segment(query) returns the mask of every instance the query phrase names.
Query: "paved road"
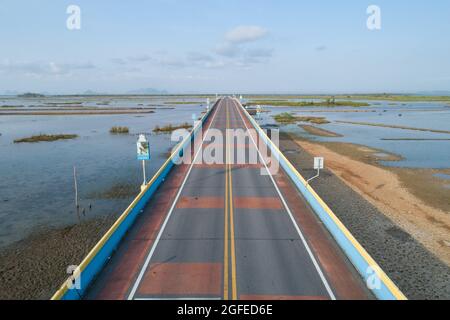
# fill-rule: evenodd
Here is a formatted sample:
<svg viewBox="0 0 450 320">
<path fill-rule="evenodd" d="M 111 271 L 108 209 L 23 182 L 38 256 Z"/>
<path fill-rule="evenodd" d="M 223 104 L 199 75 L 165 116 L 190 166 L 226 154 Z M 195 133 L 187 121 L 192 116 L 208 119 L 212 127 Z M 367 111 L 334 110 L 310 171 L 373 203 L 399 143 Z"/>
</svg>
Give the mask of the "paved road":
<svg viewBox="0 0 450 320">
<path fill-rule="evenodd" d="M 273 175 L 267 175 L 267 165 L 259 153 L 257 134 L 252 134 L 244 141 L 237 141 L 226 135 L 227 129 L 247 129 L 252 127 L 238 101 L 225 97 L 216 104 L 205 126 L 205 134 L 196 139 L 203 142 L 203 149 L 193 150 L 194 163 L 177 166 L 144 211 L 86 297 L 92 299 L 325 299 L 363 299 L 370 298 L 359 277 L 284 173 L 280 171 Z M 220 163 L 206 163 L 199 159 L 206 154 L 226 160 Z M 236 164 L 240 152 L 245 152 L 246 164 Z M 212 138 L 219 132 L 223 133 L 224 139 Z M 250 163 L 249 159 L 257 160 Z"/>
</svg>

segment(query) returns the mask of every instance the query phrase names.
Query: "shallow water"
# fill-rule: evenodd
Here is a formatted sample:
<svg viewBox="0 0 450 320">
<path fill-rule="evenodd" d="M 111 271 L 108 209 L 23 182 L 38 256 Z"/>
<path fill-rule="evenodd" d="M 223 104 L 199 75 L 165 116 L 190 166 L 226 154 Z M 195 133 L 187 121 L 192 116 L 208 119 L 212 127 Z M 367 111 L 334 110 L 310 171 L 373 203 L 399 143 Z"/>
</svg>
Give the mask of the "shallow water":
<svg viewBox="0 0 450 320">
<path fill-rule="evenodd" d="M 297 125 L 284 126 L 284 130 L 300 134 L 317 141 L 331 141 L 355 143 L 387 151 L 401 156 L 404 160 L 398 161 L 384 161 L 383 164 L 388 166 L 418 168 L 450 168 L 450 134 L 379 127 L 339 123 L 334 121 L 343 121 L 366 122 L 438 130 L 450 130 L 450 108 L 444 103 L 403 103 L 392 106 L 385 102 L 372 101 L 371 103 L 378 103 L 370 107 L 358 108 L 339 107 L 335 108 L 316 108 L 318 109 L 291 107 L 264 107 L 271 112 L 261 114 L 259 121 L 263 124 L 273 124 L 277 123 L 272 119 L 273 115 L 284 112 L 292 112 L 299 115 L 325 117 L 332 123 L 319 126 L 321 128 L 335 132 L 344 136 L 335 138 L 319 137 L 309 134 Z M 336 112 L 341 110 L 368 111 L 366 112 Z M 424 140 L 400 140 L 402 139 L 426 139 Z M 425 140 L 427 139 L 449 139 L 447 140 Z M 310 112 L 320 110 L 325 112 Z M 383 140 L 385 139 L 398 139 L 396 140 Z"/>
<path fill-rule="evenodd" d="M 119 199 L 99 199 L 95 195 L 101 194 L 118 185 L 131 185 L 136 187 L 136 195 L 143 180 L 141 163 L 136 158 L 136 146 L 137 134 L 146 132 L 150 142 L 152 159 L 147 164 L 147 178 L 151 177 L 167 158 L 167 152 L 176 144 L 170 141 L 170 135 L 160 135 L 152 134 L 152 130 L 156 125 L 175 124 L 192 121 L 192 114 L 199 116 L 204 107 L 197 104 L 175 106 L 175 110 L 157 110 L 152 114 L 68 116 L 0 116 L 0 248 L 21 239 L 39 228 L 64 226 L 77 222 L 74 189 L 73 166 L 76 166 L 81 207 L 86 209 L 86 218 L 123 212 L 134 196 L 123 197 Z M 54 134 L 78 134 L 78 139 L 47 142 L 13 144 L 14 139 L 27 137 L 41 133 Z M 130 135 L 111 135 L 108 130 L 114 125 L 130 127 Z M 136 100 L 123 102 L 129 106 L 135 106 Z M 89 203 L 93 207 L 89 211 Z M 173 97 L 167 99 L 174 101 Z"/>
<path fill-rule="evenodd" d="M 450 174 L 436 173 L 438 174 L 434 174 L 435 177 L 446 180 L 450 180 Z"/>
</svg>

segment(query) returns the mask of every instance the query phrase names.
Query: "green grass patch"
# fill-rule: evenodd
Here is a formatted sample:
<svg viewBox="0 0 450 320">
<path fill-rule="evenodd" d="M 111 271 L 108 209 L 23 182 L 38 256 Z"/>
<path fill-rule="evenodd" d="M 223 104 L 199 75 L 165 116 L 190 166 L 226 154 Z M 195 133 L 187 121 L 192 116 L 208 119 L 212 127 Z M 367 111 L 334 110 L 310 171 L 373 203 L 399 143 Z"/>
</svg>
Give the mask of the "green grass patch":
<svg viewBox="0 0 450 320">
<path fill-rule="evenodd" d="M 158 133 L 169 133 L 174 131 L 178 129 L 188 129 L 192 128 L 192 125 L 186 122 L 187 123 L 185 123 L 178 125 L 174 125 L 170 124 L 162 127 L 158 126 L 156 126 L 153 130 L 153 132 Z"/>
<path fill-rule="evenodd" d="M 325 117 L 297 116 L 295 116 L 289 113 L 283 113 L 273 116 L 273 117 L 278 123 L 285 124 L 292 124 L 298 122 L 307 122 L 317 124 L 325 124 L 330 123 Z"/>
<path fill-rule="evenodd" d="M 332 96 L 336 99 L 343 100 L 368 100 L 389 101 L 412 102 L 450 102 L 450 96 L 441 95 L 437 96 L 423 95 L 403 94 L 385 93 L 379 93 L 377 94 L 341 94 Z M 273 100 L 290 99 L 326 99 L 330 97 L 330 95 L 257 95 L 246 97 L 251 99 L 269 101 Z"/>
<path fill-rule="evenodd" d="M 128 127 L 114 126 L 110 129 L 110 133 L 113 134 L 127 134 L 129 133 L 129 129 Z"/>
<path fill-rule="evenodd" d="M 363 102 L 348 101 L 342 100 L 336 100 L 331 98 L 321 101 L 293 101 L 271 100 L 260 100 L 249 102 L 248 105 L 263 105 L 278 106 L 301 107 L 341 107 L 339 106 L 346 107 L 365 107 L 370 106 L 370 104 Z"/>
<path fill-rule="evenodd" d="M 27 143 L 46 142 L 50 142 L 60 140 L 65 140 L 74 139 L 78 137 L 78 135 L 72 134 L 61 134 L 53 135 L 41 134 L 39 135 L 33 136 L 26 138 L 18 139 L 14 140 L 14 143 Z"/>
</svg>

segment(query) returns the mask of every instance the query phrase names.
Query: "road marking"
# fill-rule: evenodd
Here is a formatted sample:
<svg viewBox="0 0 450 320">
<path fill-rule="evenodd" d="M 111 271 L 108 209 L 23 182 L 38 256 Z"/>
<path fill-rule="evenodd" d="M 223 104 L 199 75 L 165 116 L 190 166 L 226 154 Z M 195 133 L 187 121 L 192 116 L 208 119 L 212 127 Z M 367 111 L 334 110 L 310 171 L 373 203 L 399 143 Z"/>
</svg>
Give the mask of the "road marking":
<svg viewBox="0 0 450 320">
<path fill-rule="evenodd" d="M 170 301 L 175 300 L 173 301 L 182 300 L 221 300 L 221 298 L 219 297 L 179 297 L 175 298 L 137 298 L 133 300 L 140 301 L 163 301 L 168 300 Z"/>
<path fill-rule="evenodd" d="M 259 149 L 251 134 L 249 134 L 250 138 L 255 146 L 258 152 L 258 154 L 265 167 L 272 182 L 278 194 L 282 201 L 285 208 L 289 215 L 292 222 L 293 222 L 294 226 L 302 241 L 321 279 L 329 295 L 332 300 L 337 300 L 323 273 L 309 246 L 307 243 L 305 238 L 293 216 L 291 211 L 288 206 L 271 173 L 270 172 L 264 159 L 261 154 Z M 242 115 L 239 105 L 237 105 L 235 100 L 232 100 L 234 104 L 239 111 L 239 114 L 248 132 L 250 131 Z"/>
<path fill-rule="evenodd" d="M 194 164 L 202 148 L 198 148 L 194 158 L 190 165 L 189 169 L 183 182 L 176 196 L 174 201 L 164 222 L 153 245 L 151 250 L 148 255 L 144 264 L 136 280 L 128 297 L 128 301 L 134 299 L 134 295 L 135 295 L 141 281 L 149 264 L 152 257 L 161 237 L 163 232 L 174 209 L 191 172 Z M 207 130 L 203 135 L 202 144 L 203 144 L 207 136 L 209 130 L 213 124 L 218 110 L 219 104 L 218 104 L 213 116 L 210 124 Z"/>
<path fill-rule="evenodd" d="M 224 297 L 223 295 L 224 300 L 228 300 L 229 298 L 229 282 L 228 275 L 229 271 L 228 266 L 229 261 L 228 254 L 228 166 L 225 162 L 225 200 L 224 223 Z M 228 149 L 227 147 L 226 151 L 227 157 L 228 155 Z"/>
<path fill-rule="evenodd" d="M 237 289 L 236 266 L 235 242 L 234 223 L 233 197 L 232 169 L 231 165 L 232 161 L 229 150 L 230 148 L 230 144 L 227 140 L 227 163 L 228 167 L 229 191 L 230 207 L 229 205 L 230 217 L 230 228 L 231 236 L 230 234 L 231 242 L 231 265 L 232 273 L 231 277 L 232 283 L 232 300 L 237 300 Z M 227 129 L 230 125 L 228 107 L 227 110 Z M 228 134 L 227 137 L 228 139 Z"/>
<path fill-rule="evenodd" d="M 233 187 L 232 178 L 231 163 L 230 165 L 229 175 L 230 185 L 229 183 L 230 189 L 230 215 L 231 247 L 231 256 L 232 278 L 232 300 L 237 300 L 237 287 L 236 268 L 236 264 L 235 243 L 234 220 L 233 197 L 233 193 L 232 189 Z"/>
</svg>

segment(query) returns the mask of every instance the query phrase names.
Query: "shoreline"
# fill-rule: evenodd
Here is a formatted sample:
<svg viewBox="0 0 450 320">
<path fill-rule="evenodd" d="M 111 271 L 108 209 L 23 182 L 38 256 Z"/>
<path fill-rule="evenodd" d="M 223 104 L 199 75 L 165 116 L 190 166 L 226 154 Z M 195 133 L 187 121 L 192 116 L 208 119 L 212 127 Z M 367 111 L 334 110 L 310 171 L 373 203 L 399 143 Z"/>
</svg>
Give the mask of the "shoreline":
<svg viewBox="0 0 450 320">
<path fill-rule="evenodd" d="M 345 182 L 343 178 L 360 181 L 362 186 L 366 187 L 376 201 L 379 196 L 378 192 L 389 190 L 389 187 L 363 180 L 367 175 L 366 171 L 360 172 L 354 172 L 353 164 L 359 162 L 347 157 L 336 154 L 344 163 L 331 159 L 331 152 L 321 145 L 315 146 L 310 142 L 300 141 L 303 146 L 298 143 L 299 138 L 285 133 L 280 133 L 280 149 L 305 178 L 314 176 L 316 172 L 313 168 L 313 156 L 325 156 L 325 168 L 321 173 L 320 178 L 313 180 L 311 185 L 360 243 L 409 299 L 450 299 L 450 268 L 448 262 L 433 252 L 415 237 L 425 240 L 428 234 L 421 230 L 421 226 L 407 229 L 389 215 L 390 211 L 385 213 L 385 208 L 378 208 L 373 201 L 369 201 L 364 193 L 357 191 L 355 187 Z M 385 169 L 377 168 L 372 164 L 365 164 L 361 162 L 365 166 L 372 166 L 376 168 L 378 173 L 383 173 Z M 439 234 L 448 237 L 449 231 L 443 231 Z M 344 172 L 340 176 L 330 168 Z M 448 252 L 449 247 L 445 247 L 444 254 Z M 394 173 L 388 172 L 390 176 L 395 177 Z M 351 170 L 344 170 L 351 166 Z M 425 219 L 424 223 L 431 223 Z M 409 218 L 414 215 L 410 213 Z"/>
<path fill-rule="evenodd" d="M 4 112 L 0 109 L 0 116 L 28 116 L 32 115 L 39 116 L 65 115 L 69 116 L 72 115 L 116 115 L 139 114 L 151 114 L 156 112 L 153 110 L 138 109 L 136 110 L 97 110 L 63 111 L 64 110 L 58 111 L 25 111 L 21 112 L 13 111 L 8 111 Z"/>
<path fill-rule="evenodd" d="M 334 121 L 337 123 L 339 123 L 364 126 L 372 126 L 374 127 L 389 128 L 406 130 L 419 131 L 426 132 L 439 133 L 446 134 L 450 134 L 450 131 L 446 130 L 440 130 L 423 128 L 409 127 L 408 126 L 390 125 L 377 123 L 365 122 L 346 121 L 338 120 Z"/>
<path fill-rule="evenodd" d="M 69 265 L 78 265 L 116 220 L 115 214 L 104 217 L 87 220 L 82 223 L 59 228 L 53 228 L 39 231 L 18 242 L 12 244 L 0 250 L 0 300 L 48 300 L 68 277 L 66 270 Z"/>
<path fill-rule="evenodd" d="M 366 172 L 358 177 L 347 172 L 350 166 L 354 170 L 353 161 L 360 162 L 365 171 L 370 166 L 387 171 L 386 167 L 377 168 L 376 159 L 363 156 L 357 159 L 341 155 L 322 145 L 292 137 L 280 136 L 282 144 L 289 149 L 282 150 L 304 176 L 313 175 L 311 154 L 329 152 L 325 157 L 325 169 L 318 180 L 312 182 L 313 186 L 348 228 L 408 297 L 417 299 L 450 298 L 450 275 L 449 262 L 435 258 L 441 254 L 432 255 L 433 250 L 421 241 L 429 236 L 421 230 L 423 222 L 436 228 L 442 228 L 444 235 L 449 235 L 448 229 L 441 227 L 441 216 L 422 217 L 418 226 L 409 221 L 415 228 L 405 227 L 394 218 L 366 198 L 367 194 L 357 192 L 353 195 L 344 187 L 354 188 L 343 180 L 338 173 L 331 175 L 327 169 L 342 170 L 342 176 L 358 180 L 366 176 Z M 78 265 L 116 219 L 115 214 L 107 217 L 87 220 L 79 224 L 67 227 L 43 230 L 7 247 L 0 250 L 0 299 L 49 299 L 67 277 L 65 271 L 68 265 Z M 388 185 L 382 186 L 372 181 L 359 182 L 367 188 L 368 192 L 376 201 L 380 192 L 392 193 Z M 437 239 L 437 244 L 448 251 L 450 247 L 450 241 L 446 239 Z M 362 154 L 381 151 L 360 146 Z M 399 156 L 386 153 L 388 157 L 378 159 L 395 161 Z M 293 158 L 300 152 L 302 158 L 295 162 Z M 335 153 L 334 161 L 331 156 L 331 152 Z M 407 203 L 413 207 L 418 203 Z M 375 179 L 381 171 L 376 171 Z M 344 182 L 343 186 L 339 185 L 339 181 Z M 408 197 L 401 201 L 410 201 Z M 338 148 L 345 152 L 346 148 Z M 313 149 L 321 147 L 326 149 Z"/>
<path fill-rule="evenodd" d="M 307 152 L 315 156 L 324 156 L 327 168 L 343 181 L 347 185 L 376 207 L 385 215 L 422 244 L 428 249 L 450 266 L 450 206 L 447 201 L 450 191 L 440 187 L 436 182 L 432 182 L 428 177 L 438 172 L 438 170 L 426 169 L 417 169 L 386 167 L 378 164 L 378 160 L 390 160 L 385 158 L 379 159 L 372 159 L 366 154 L 374 152 L 369 148 L 361 151 L 359 156 L 349 154 L 343 147 L 352 144 L 330 142 L 326 143 L 318 143 L 294 138 L 295 142 Z"/>
</svg>

